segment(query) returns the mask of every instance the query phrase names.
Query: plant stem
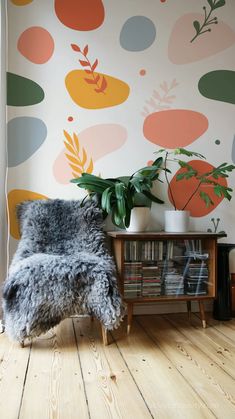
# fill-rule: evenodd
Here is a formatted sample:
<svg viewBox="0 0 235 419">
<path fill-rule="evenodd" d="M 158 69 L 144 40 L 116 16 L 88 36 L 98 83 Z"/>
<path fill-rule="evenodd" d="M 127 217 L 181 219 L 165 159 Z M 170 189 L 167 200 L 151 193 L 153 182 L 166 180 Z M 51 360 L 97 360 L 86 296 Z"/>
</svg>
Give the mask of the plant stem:
<svg viewBox="0 0 235 419">
<path fill-rule="evenodd" d="M 95 77 L 94 72 L 92 69 L 92 66 L 90 61 L 87 56 L 88 55 L 85 55 L 81 50 L 81 53 L 85 59 L 86 59 L 89 64 L 90 69 L 92 73 L 93 80 L 95 81 Z M 99 89 L 100 87 L 97 81 L 96 84 L 96 85 L 98 88 Z M 104 90 L 102 93 L 105 94 Z"/>
<path fill-rule="evenodd" d="M 213 9 L 212 7 L 207 17 L 206 16 L 206 11 L 204 8 L 205 12 L 205 18 L 204 22 L 201 27 L 198 33 L 196 33 L 196 35 L 192 38 L 190 42 L 192 43 L 197 37 L 198 36 L 203 33 L 201 33 L 201 32 L 204 27 L 207 26 L 208 22 L 208 20 L 213 10 Z M 208 31 L 207 29 L 206 31 L 202 32 L 204 33 Z"/>
<path fill-rule="evenodd" d="M 201 180 L 198 185 L 194 191 L 190 196 L 186 203 L 183 207 L 182 210 L 186 210 L 184 209 L 186 208 L 188 204 L 194 196 L 198 190 L 202 183 L 202 180 Z"/>
<path fill-rule="evenodd" d="M 165 177 L 169 190 L 170 194 L 174 207 L 175 211 L 176 210 L 176 206 L 172 191 L 168 177 L 166 168 L 167 164 L 167 158 L 169 154 L 169 152 L 166 152 L 166 153 L 164 161 Z"/>
</svg>

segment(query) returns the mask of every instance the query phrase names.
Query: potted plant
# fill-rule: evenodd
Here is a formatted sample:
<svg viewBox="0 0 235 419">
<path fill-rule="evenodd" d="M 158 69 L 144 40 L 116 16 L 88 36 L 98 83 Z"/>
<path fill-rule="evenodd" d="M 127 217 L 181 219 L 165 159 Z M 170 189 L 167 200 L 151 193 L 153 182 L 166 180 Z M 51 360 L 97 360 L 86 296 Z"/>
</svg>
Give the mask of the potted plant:
<svg viewBox="0 0 235 419">
<path fill-rule="evenodd" d="M 181 148 L 178 148 L 174 150 L 161 149 L 155 153 L 163 155 L 163 166 L 165 177 L 168 187 L 168 191 L 169 197 L 174 207 L 174 211 L 170 210 L 165 211 L 165 231 L 172 232 L 184 232 L 188 230 L 190 212 L 189 214 L 188 208 L 196 194 L 198 194 L 207 207 L 214 205 L 213 196 L 230 200 L 231 196 L 232 188 L 222 184 L 218 181 L 222 178 L 228 178 L 230 172 L 234 170 L 235 166 L 227 163 L 223 163 L 204 172 L 198 170 L 193 162 L 187 161 L 180 158 L 182 155 L 188 158 L 195 157 L 200 160 L 205 160 L 205 157 L 201 154 Z M 195 182 L 195 187 L 185 199 L 184 203 L 180 208 L 176 203 L 176 201 L 169 177 L 170 172 L 168 165 L 176 163 L 180 169 L 176 175 L 176 181 L 179 181 L 193 179 Z M 208 194 L 203 186 L 209 187 L 210 185 L 212 193 Z M 184 194 L 183 189 L 181 194 Z"/>
<path fill-rule="evenodd" d="M 161 204 L 164 202 L 156 196 L 152 194 L 151 190 L 153 186 L 154 181 L 159 180 L 159 174 L 163 164 L 163 157 L 158 157 L 151 166 L 144 167 L 138 170 L 130 176 L 104 179 L 100 177 L 90 174 L 82 173 L 81 177 L 71 180 L 71 182 L 76 184 L 78 187 L 86 189 L 89 192 L 85 199 L 89 198 L 94 199 L 98 202 L 104 213 L 104 215 L 111 214 L 112 221 L 117 227 L 126 228 L 132 227 L 132 231 L 143 231 L 146 223 L 146 211 L 149 211 L 152 201 Z M 133 220 L 133 215 L 137 212 L 135 208 L 142 208 L 140 211 L 143 217 L 141 221 Z"/>
</svg>

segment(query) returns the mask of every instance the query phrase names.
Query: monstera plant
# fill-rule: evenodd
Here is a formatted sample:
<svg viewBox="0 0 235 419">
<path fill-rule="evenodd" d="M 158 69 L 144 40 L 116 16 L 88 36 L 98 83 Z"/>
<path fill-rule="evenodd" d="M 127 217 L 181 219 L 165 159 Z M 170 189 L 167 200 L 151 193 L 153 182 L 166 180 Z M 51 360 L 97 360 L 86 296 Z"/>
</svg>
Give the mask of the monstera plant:
<svg viewBox="0 0 235 419">
<path fill-rule="evenodd" d="M 132 209 L 137 206 L 151 206 L 152 201 L 161 205 L 163 201 L 152 193 L 151 190 L 155 181 L 159 180 L 159 174 L 162 169 L 163 163 L 163 157 L 159 157 L 151 164 L 153 165 L 144 167 L 138 170 L 130 176 L 103 179 L 100 177 L 90 174 L 82 173 L 81 177 L 71 180 L 71 182 L 76 184 L 79 187 L 87 190 L 88 194 L 84 199 L 95 199 L 99 204 L 106 215 L 111 213 L 112 221 L 117 227 L 129 227 L 131 214 Z"/>
</svg>

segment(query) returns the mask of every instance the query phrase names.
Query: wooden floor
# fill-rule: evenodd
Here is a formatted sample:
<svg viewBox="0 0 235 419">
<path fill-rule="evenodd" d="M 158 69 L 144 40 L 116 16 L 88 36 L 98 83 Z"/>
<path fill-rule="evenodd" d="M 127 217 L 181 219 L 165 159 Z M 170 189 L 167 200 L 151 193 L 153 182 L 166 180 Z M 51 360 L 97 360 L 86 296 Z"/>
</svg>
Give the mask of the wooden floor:
<svg viewBox="0 0 235 419">
<path fill-rule="evenodd" d="M 24 348 L 9 342 L 5 334 L 0 334 L 0 419 L 72 419 L 95 418 L 99 419 L 112 418 L 138 419 L 153 418 L 184 418 L 191 419 L 212 418 L 235 419 L 235 319 L 224 323 L 211 320 L 207 329 L 202 329 L 198 316 L 192 315 L 191 326 L 185 314 L 161 315 L 135 316 L 132 331 L 129 337 L 125 336 L 124 325 L 109 336 L 110 344 L 107 348 L 102 345 L 100 325 L 96 321 L 92 322 L 89 318 L 76 318 L 67 320 L 43 338 L 39 338 Z"/>
</svg>

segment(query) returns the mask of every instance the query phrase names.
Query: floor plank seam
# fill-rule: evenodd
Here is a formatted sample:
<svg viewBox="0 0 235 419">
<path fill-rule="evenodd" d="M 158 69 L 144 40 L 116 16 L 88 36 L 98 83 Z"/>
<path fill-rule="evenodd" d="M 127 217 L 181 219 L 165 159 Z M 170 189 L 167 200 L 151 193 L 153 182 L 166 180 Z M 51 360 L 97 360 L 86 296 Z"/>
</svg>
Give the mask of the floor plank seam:
<svg viewBox="0 0 235 419">
<path fill-rule="evenodd" d="M 163 316 L 165 320 L 169 322 L 173 327 L 187 339 L 188 339 L 187 335 L 177 327 L 175 323 L 171 321 L 171 319 L 166 318 L 168 317 Z M 229 374 L 223 367 L 214 360 L 213 359 L 213 363 L 219 368 L 226 374 L 231 378 L 234 380 L 234 376 Z M 194 344 L 198 351 L 200 351 L 207 357 L 208 357 L 207 353 L 202 350 L 196 343 L 189 341 Z M 214 343 L 214 342 L 208 335 L 207 337 Z"/>
<path fill-rule="evenodd" d="M 219 333 L 224 336 L 231 341 L 232 344 L 234 344 L 235 340 L 235 338 L 233 339 L 229 337 L 229 336 L 224 333 L 214 325 L 210 322 L 210 318 L 208 321 L 207 319 L 207 323 L 212 327 Z M 234 331 L 234 329 L 229 326 L 231 325 L 227 324 L 225 325 L 223 325 Z M 200 319 L 200 315 L 197 313 L 193 313 L 195 316 L 196 317 Z"/>
<path fill-rule="evenodd" d="M 22 405 L 24 395 L 26 380 L 27 380 L 27 376 L 30 362 L 32 347 L 32 343 L 31 341 L 30 346 L 28 358 L 25 374 L 23 385 L 21 397 L 20 401 L 19 410 L 17 418 L 18 419 L 20 418 L 20 416 Z M 25 348 L 21 348 L 20 350 L 25 350 Z"/>
<path fill-rule="evenodd" d="M 86 388 L 83 372 L 81 362 L 79 351 L 79 347 L 75 330 L 74 322 L 73 318 L 71 318 L 73 329 L 73 331 L 75 339 L 76 344 L 77 352 L 80 368 L 82 379 L 84 392 L 87 406 L 88 414 L 89 418 L 91 419 L 91 416 L 89 406 L 87 393 Z"/>
<path fill-rule="evenodd" d="M 181 372 L 173 363 L 169 357 L 167 355 L 161 348 L 152 335 L 146 331 L 142 324 L 139 322 L 137 318 L 136 317 L 136 322 L 153 343 L 156 345 L 161 352 L 168 360 L 172 366 L 172 368 L 176 369 L 186 383 L 199 398 L 203 404 L 212 415 L 217 419 L 215 414 L 214 413 L 207 405 L 200 395 L 195 389 L 188 381 Z"/>
<path fill-rule="evenodd" d="M 154 416 L 151 411 L 150 408 L 146 402 L 146 401 L 135 379 L 124 357 L 123 356 L 122 352 L 119 347 L 118 344 L 118 343 L 112 333 L 113 332 L 110 332 L 113 340 L 113 342 L 116 346 L 119 353 L 133 381 L 140 394 L 141 398 L 142 398 L 144 403 L 146 407 L 149 412 L 150 416 L 154 419 Z"/>
</svg>

